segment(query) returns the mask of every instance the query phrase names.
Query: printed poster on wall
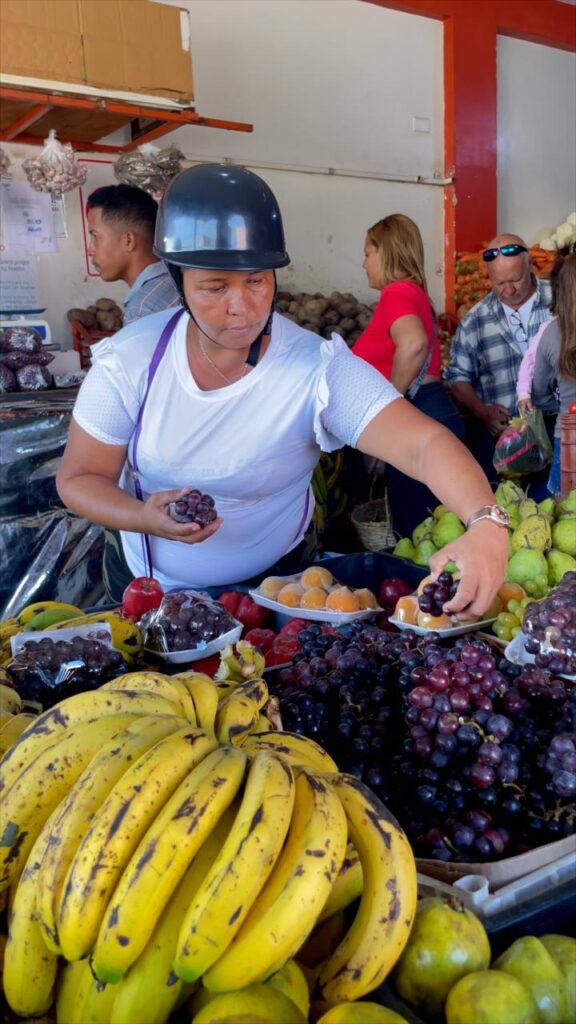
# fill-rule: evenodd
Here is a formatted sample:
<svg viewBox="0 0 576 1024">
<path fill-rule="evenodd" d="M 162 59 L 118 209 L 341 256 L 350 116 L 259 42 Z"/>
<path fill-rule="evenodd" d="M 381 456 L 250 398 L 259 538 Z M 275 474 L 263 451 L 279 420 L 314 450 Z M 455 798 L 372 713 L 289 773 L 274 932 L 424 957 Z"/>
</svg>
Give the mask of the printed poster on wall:
<svg viewBox="0 0 576 1024">
<path fill-rule="evenodd" d="M 25 253 L 53 253 L 57 251 L 53 214 L 50 194 L 37 192 L 26 182 L 9 179 L 0 182 L 0 202 L 2 218 L 2 252 L 12 252 L 21 255 Z"/>
<path fill-rule="evenodd" d="M 44 308 L 39 295 L 36 261 L 33 256 L 12 256 L 2 252 L 0 256 L 0 313 L 28 312 L 33 313 L 42 312 Z"/>
</svg>

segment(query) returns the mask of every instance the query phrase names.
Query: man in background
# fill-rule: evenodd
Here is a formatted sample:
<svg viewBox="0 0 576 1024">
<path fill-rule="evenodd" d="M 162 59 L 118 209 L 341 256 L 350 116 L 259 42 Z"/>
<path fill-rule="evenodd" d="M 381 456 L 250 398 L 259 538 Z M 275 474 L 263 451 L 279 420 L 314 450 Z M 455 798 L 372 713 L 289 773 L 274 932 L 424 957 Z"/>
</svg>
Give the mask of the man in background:
<svg viewBox="0 0 576 1024">
<path fill-rule="evenodd" d="M 516 388 L 520 365 L 529 343 L 542 323 L 550 318 L 551 289 L 548 282 L 536 278 L 527 246 L 518 235 L 503 234 L 494 238 L 483 253 L 492 290 L 465 315 L 452 341 L 450 362 L 444 375 L 453 396 L 467 417 L 468 446 L 492 483 L 499 480 L 492 463 L 496 441 L 513 415 L 517 413 Z M 545 411 L 555 415 L 557 408 Z"/>
<path fill-rule="evenodd" d="M 119 184 L 99 188 L 90 195 L 87 202 L 87 217 L 90 241 L 88 252 L 103 281 L 125 281 L 130 288 L 124 300 L 124 325 L 139 318 L 180 304 L 180 298 L 172 279 L 163 262 L 158 259 L 152 250 L 158 205 L 148 193 L 131 185 Z"/>
</svg>

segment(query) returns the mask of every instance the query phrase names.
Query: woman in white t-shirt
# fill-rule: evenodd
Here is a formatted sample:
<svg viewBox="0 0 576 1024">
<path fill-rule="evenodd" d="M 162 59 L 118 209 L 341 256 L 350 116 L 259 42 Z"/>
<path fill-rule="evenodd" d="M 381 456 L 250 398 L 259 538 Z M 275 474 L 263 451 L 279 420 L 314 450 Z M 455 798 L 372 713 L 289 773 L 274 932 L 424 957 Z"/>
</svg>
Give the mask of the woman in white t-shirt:
<svg viewBox="0 0 576 1024">
<path fill-rule="evenodd" d="M 320 453 L 348 444 L 385 461 L 427 484 L 464 522 L 474 519 L 467 532 L 432 558 L 431 569 L 438 574 L 447 560 L 454 560 L 463 574 L 457 593 L 445 610 L 465 616 L 483 614 L 503 579 L 507 558 L 507 536 L 485 475 L 463 445 L 450 432 L 412 407 L 379 372 L 354 356 L 337 334 L 327 342 L 271 311 L 275 292 L 275 269 L 288 264 L 279 205 L 264 180 L 239 167 L 203 165 L 184 170 L 170 184 L 159 211 L 154 252 L 165 260 L 182 297 L 183 308 L 142 318 L 93 350 L 93 365 L 80 390 L 57 483 L 61 499 L 76 513 L 121 533 L 124 556 L 133 575 L 153 574 L 165 588 L 234 584 L 263 573 L 301 545 L 314 511 L 310 480 Z M 190 486 L 213 495 L 219 515 L 209 526 L 173 522 L 167 506 Z"/>
</svg>

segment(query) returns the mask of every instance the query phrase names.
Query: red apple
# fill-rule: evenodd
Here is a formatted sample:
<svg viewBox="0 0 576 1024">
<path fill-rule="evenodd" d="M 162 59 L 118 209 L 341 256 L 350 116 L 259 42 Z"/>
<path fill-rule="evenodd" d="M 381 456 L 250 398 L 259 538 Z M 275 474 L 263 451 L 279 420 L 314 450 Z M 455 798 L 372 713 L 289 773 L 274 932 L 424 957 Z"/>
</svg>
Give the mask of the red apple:
<svg viewBox="0 0 576 1024">
<path fill-rule="evenodd" d="M 383 608 L 394 608 L 398 599 L 401 597 L 411 593 L 412 589 L 403 579 L 392 577 L 383 580 L 379 591 L 379 605 Z"/>
<path fill-rule="evenodd" d="M 164 593 L 160 585 L 155 579 L 148 577 L 140 577 L 132 580 L 125 589 L 123 595 L 122 610 L 125 617 L 138 622 L 146 612 L 160 606 Z"/>
</svg>

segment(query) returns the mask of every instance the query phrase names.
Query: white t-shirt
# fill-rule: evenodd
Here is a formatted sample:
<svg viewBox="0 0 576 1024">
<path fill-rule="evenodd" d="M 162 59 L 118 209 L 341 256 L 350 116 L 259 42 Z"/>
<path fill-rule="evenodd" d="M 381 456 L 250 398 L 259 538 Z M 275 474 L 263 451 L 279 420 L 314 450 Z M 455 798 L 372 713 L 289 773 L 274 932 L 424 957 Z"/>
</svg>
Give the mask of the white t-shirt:
<svg viewBox="0 0 576 1024">
<path fill-rule="evenodd" d="M 256 368 L 232 385 L 214 391 L 199 390 L 189 367 L 186 346 L 187 314 L 177 324 L 155 376 L 145 407 L 137 456 L 144 499 L 156 492 L 190 485 L 212 495 L 224 522 L 216 534 L 204 542 L 191 545 L 155 537 L 150 538 L 154 574 L 164 588 L 235 583 L 264 571 L 300 542 L 314 510 L 309 483 L 320 453 L 355 444 L 370 420 L 400 394 L 379 372 L 352 354 L 338 334 L 326 341 L 275 313 L 270 344 Z M 73 414 L 78 425 L 103 444 L 128 445 L 128 463 L 132 460 L 131 440 L 146 388 L 149 365 L 163 328 L 173 314 L 170 309 L 135 322 L 93 349 L 93 365 L 82 385 Z M 122 539 L 126 559 L 135 577 L 146 574 L 141 535 L 123 532 Z M 130 473 L 125 471 L 122 487 L 135 494 Z"/>
<path fill-rule="evenodd" d="M 525 355 L 528 348 L 528 327 L 534 303 L 537 297 L 537 291 L 534 292 L 519 309 L 514 309 L 504 303 L 501 303 L 508 322 L 509 328 L 520 351 Z M 519 327 L 523 327 L 524 336 L 522 339 L 522 332 Z"/>
</svg>

